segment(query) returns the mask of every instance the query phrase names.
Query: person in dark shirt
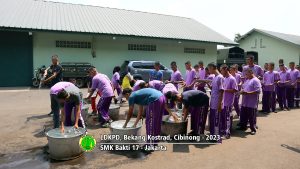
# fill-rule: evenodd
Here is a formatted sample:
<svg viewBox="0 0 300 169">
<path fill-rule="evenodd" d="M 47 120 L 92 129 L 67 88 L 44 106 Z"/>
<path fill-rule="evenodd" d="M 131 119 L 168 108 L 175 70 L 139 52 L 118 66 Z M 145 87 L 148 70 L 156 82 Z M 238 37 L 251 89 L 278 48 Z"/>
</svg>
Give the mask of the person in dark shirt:
<svg viewBox="0 0 300 169">
<path fill-rule="evenodd" d="M 44 77 L 47 77 L 47 74 L 49 74 L 47 79 L 46 79 L 41 82 L 45 84 L 49 82 L 51 87 L 55 85 L 57 83 L 62 81 L 63 80 L 62 71 L 62 67 L 63 66 L 59 65 L 59 60 L 57 55 L 53 55 L 52 58 L 52 65 L 49 65 L 51 66 L 47 68 L 45 72 Z"/>
<path fill-rule="evenodd" d="M 181 94 L 175 94 L 171 92 L 167 92 L 165 95 L 167 99 L 172 101 L 175 102 L 183 103 L 184 107 L 183 110 L 184 120 L 186 120 L 188 113 L 191 113 L 191 126 L 192 132 L 189 134 L 194 135 L 204 134 L 204 132 L 207 116 L 209 104 L 209 98 L 207 94 L 201 91 L 197 90 L 188 90 L 190 91 L 186 91 Z"/>
<path fill-rule="evenodd" d="M 81 115 L 82 95 L 78 87 L 77 87 L 73 85 L 73 86 L 66 87 L 66 88 L 60 91 L 57 95 L 57 97 L 61 107 L 61 131 L 64 132 L 64 126 L 70 126 L 74 125 L 75 128 L 81 127 L 85 127 L 83 119 Z M 71 118 L 73 110 L 74 108 L 75 118 L 75 122 L 72 122 Z"/>
</svg>

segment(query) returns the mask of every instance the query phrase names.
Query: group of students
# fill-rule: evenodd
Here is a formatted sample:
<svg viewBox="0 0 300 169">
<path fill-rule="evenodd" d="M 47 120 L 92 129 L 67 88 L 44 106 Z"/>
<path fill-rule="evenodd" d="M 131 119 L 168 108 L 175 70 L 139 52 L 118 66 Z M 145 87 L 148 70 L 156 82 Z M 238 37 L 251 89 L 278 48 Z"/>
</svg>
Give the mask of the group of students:
<svg viewBox="0 0 300 169">
<path fill-rule="evenodd" d="M 156 136 L 160 135 L 162 116 L 167 113 L 177 119 L 177 115 L 172 110 L 183 104 L 183 120 L 186 120 L 189 113 L 191 116 L 191 131 L 190 135 L 195 135 L 204 134 L 207 120 L 209 124 L 209 131 L 211 135 L 219 135 L 223 138 L 230 138 L 233 117 L 232 108 L 234 108 L 239 119 L 238 129 L 246 131 L 248 123 L 250 124 L 251 134 L 255 134 L 257 129 L 256 120 L 259 98 L 259 94 L 263 91 L 263 111 L 268 113 L 271 112 L 276 112 L 276 100 L 281 110 L 294 108 L 294 97 L 299 98 L 300 88 L 300 73 L 295 67 L 295 63 L 291 62 L 288 69 L 281 59 L 278 72 L 274 70 L 275 64 L 270 62 L 264 71 L 259 65 L 254 64 L 254 56 L 248 55 L 246 60 L 247 65 L 243 66 L 242 72 L 238 71 L 238 65 L 231 65 L 230 67 L 224 64 L 218 69 L 216 64 L 210 62 L 205 69 L 202 61 L 193 67 L 189 61 L 185 63 L 186 73 L 184 79 L 175 62 L 171 63 L 172 74 L 170 79 L 163 82 L 162 74 L 159 70 L 159 61 L 155 65 L 155 69 L 150 72 L 150 78 L 148 83 L 142 80 L 134 80 L 128 71 L 123 79 L 120 78 L 120 67 L 115 67 L 111 81 L 106 75 L 99 73 L 94 67 L 89 69 L 89 75 L 91 78 L 91 83 L 88 96 L 85 99 L 91 99 L 95 93 L 100 93 L 101 97 L 97 105 L 97 110 L 100 124 L 104 127 L 108 127 L 111 121 L 108 113 L 110 105 L 115 97 L 115 102 L 121 101 L 124 97 L 128 100 L 129 108 L 126 120 L 124 127 L 126 127 L 132 116 L 135 106 L 138 106 L 138 114 L 133 127 L 139 122 L 142 117 L 142 113 L 146 111 L 146 131 L 147 135 Z M 72 84 L 68 82 L 60 82 L 51 87 L 51 104 L 56 109 L 60 104 L 62 115 L 62 130 L 64 125 L 71 125 L 83 127 L 85 126 L 80 114 L 80 108 L 82 104 L 82 95 L 79 90 Z M 70 115 L 73 108 L 75 108 L 75 122 L 71 123 Z M 148 143 L 157 144 L 157 141 L 149 140 Z M 116 98 L 113 90 L 117 91 L 118 96 Z M 179 92 L 179 87 L 183 88 L 183 93 Z M 240 96 L 242 96 L 242 100 L 240 104 Z M 299 108 L 299 102 L 295 105 Z M 56 122 L 54 127 L 58 127 Z"/>
</svg>

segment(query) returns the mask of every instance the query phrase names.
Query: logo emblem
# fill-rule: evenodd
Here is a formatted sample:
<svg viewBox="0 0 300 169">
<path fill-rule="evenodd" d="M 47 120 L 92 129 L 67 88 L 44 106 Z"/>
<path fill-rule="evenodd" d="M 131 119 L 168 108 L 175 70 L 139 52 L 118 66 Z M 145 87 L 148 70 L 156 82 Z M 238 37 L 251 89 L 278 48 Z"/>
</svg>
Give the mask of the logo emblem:
<svg viewBox="0 0 300 169">
<path fill-rule="evenodd" d="M 79 144 L 83 150 L 87 152 L 91 151 L 95 148 L 96 144 L 96 141 L 94 137 L 90 135 L 86 135 L 82 137 L 81 138 L 79 142 Z"/>
</svg>

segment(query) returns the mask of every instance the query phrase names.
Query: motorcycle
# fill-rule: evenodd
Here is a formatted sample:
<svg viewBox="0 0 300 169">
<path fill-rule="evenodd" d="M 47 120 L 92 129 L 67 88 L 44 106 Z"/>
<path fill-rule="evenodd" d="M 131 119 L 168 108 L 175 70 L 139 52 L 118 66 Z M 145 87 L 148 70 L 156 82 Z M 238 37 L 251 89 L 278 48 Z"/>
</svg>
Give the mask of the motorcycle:
<svg viewBox="0 0 300 169">
<path fill-rule="evenodd" d="M 48 73 L 46 77 L 44 77 L 44 76 L 46 69 L 47 69 L 45 65 L 44 65 L 36 69 L 35 70 L 34 77 L 32 79 L 32 86 L 38 88 L 45 87 L 49 87 L 49 84 L 42 84 L 41 82 L 49 76 L 49 75 Z"/>
</svg>

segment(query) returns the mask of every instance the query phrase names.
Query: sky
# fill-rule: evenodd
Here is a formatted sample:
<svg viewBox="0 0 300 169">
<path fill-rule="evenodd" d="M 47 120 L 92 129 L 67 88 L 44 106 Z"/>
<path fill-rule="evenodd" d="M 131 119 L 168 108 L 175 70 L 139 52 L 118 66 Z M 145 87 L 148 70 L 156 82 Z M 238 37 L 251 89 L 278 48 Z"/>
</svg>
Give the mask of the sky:
<svg viewBox="0 0 300 169">
<path fill-rule="evenodd" d="M 195 19 L 203 24 L 220 33 L 228 38 L 233 40 L 236 33 L 240 33 L 242 35 L 254 28 L 261 29 L 290 34 L 300 35 L 300 12 L 298 12 L 300 5 L 300 0 L 253 0 L 249 1 L 243 0 L 50 0 L 52 1 L 99 6 L 132 10 L 164 14 L 187 17 Z"/>
</svg>

